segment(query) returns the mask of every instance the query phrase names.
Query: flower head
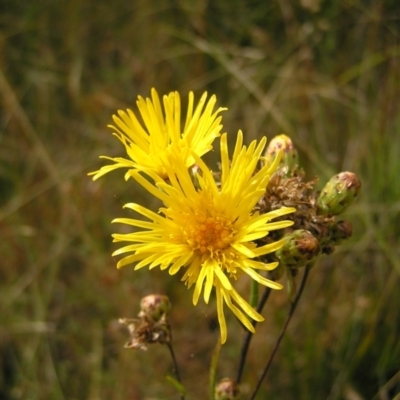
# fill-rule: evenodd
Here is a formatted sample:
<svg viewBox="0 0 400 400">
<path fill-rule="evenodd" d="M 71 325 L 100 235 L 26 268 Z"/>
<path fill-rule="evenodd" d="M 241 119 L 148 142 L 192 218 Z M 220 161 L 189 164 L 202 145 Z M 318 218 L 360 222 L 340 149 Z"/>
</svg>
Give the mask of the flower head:
<svg viewBox="0 0 400 400">
<path fill-rule="evenodd" d="M 247 317 L 260 322 L 263 318 L 237 292 L 233 284 L 244 273 L 259 283 L 275 289 L 280 289 L 281 285 L 262 276 L 258 271 L 270 270 L 276 267 L 277 263 L 266 264 L 256 259 L 278 249 L 283 244 L 282 240 L 257 247 L 256 241 L 267 235 L 269 231 L 286 227 L 292 225 L 291 221 L 270 222 L 270 220 L 295 211 L 295 208 L 286 207 L 263 214 L 254 212 L 254 207 L 265 192 L 271 174 L 277 167 L 279 160 L 256 171 L 266 141 L 264 137 L 259 144 L 254 140 L 248 148 L 242 144 L 243 138 L 239 132 L 231 163 L 229 160 L 226 134 L 221 136 L 221 181 L 218 185 L 211 171 L 196 153 L 192 152 L 191 156 L 199 167 L 198 188 L 194 184 L 186 164 L 175 150 L 168 154 L 169 162 L 165 164 L 165 172 L 168 179 L 168 183 L 160 176 L 152 172 L 148 172 L 154 183 L 148 182 L 139 171 L 133 171 L 130 175 L 165 205 L 156 213 L 133 202 L 124 206 L 148 218 L 148 222 L 139 219 L 119 218 L 113 221 L 141 228 L 141 231 L 125 234 L 113 234 L 114 241 L 131 243 L 115 251 L 113 255 L 125 255 L 116 265 L 120 267 L 136 262 L 135 270 L 148 266 L 151 269 L 158 266 L 163 270 L 167 269 L 172 276 L 182 269 L 185 271 L 182 279 L 189 288 L 194 284 L 193 302 L 196 306 L 202 293 L 205 302 L 208 303 L 213 289 L 215 289 L 218 315 L 221 331 L 221 341 L 226 342 L 227 330 L 223 307 L 225 303 L 237 317 L 250 331 L 254 332 L 254 328 Z"/>
<path fill-rule="evenodd" d="M 185 124 L 182 130 L 181 123 L 181 103 L 179 93 L 173 92 L 163 96 L 163 107 L 155 89 L 151 89 L 151 98 L 138 97 L 137 104 L 143 123 L 139 121 L 131 109 L 125 111 L 119 110 L 117 115 L 112 116 L 115 125 L 108 125 L 114 130 L 114 134 L 124 145 L 129 159 L 118 157 L 114 158 L 105 156 L 101 157 L 112 161 L 114 163 L 102 167 L 97 171 L 90 173 L 94 180 L 111 171 L 120 168 L 128 168 L 125 179 L 129 178 L 134 170 L 138 170 L 148 173 L 155 173 L 162 177 L 167 177 L 167 165 L 169 161 L 169 154 L 174 151 L 178 151 L 188 168 L 195 163 L 192 153 L 201 156 L 211 150 L 213 140 L 220 135 L 222 127 L 220 123 L 221 119 L 218 115 L 225 108 L 219 108 L 213 112 L 216 101 L 216 95 L 211 96 L 207 102 L 207 92 L 204 93 L 196 107 L 194 105 L 194 94 L 190 92 Z"/>
</svg>

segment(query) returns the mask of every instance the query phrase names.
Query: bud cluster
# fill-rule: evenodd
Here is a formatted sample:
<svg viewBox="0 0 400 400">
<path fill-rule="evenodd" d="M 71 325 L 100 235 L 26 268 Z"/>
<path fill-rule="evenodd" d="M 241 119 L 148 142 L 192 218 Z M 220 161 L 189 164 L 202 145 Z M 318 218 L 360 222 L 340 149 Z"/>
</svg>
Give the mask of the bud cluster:
<svg viewBox="0 0 400 400">
<path fill-rule="evenodd" d="M 332 177 L 320 192 L 313 188 L 318 180 L 317 178 L 307 181 L 303 170 L 299 167 L 297 152 L 290 138 L 285 135 L 279 135 L 270 142 L 265 154 L 265 163 L 271 163 L 278 152 L 281 151 L 281 164 L 271 178 L 265 194 L 259 203 L 259 212 L 265 213 L 283 206 L 295 207 L 297 211 L 284 218 L 293 220 L 294 225 L 284 231 L 280 230 L 272 232 L 265 238 L 268 243 L 284 238 L 286 243 L 274 255 L 283 267 L 288 267 L 294 276 L 298 268 L 311 263 L 321 254 L 331 254 L 337 245 L 351 236 L 352 232 L 351 222 L 337 218 L 356 198 L 362 185 L 359 179 L 353 172 L 342 172 Z M 274 272 L 277 280 L 283 272 L 282 266 Z"/>
</svg>

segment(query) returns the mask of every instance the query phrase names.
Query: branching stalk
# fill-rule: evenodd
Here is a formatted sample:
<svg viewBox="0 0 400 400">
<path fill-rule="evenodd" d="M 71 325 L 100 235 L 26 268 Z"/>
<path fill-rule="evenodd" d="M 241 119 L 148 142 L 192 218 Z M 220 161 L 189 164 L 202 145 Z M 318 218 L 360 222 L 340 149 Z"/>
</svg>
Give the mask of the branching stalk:
<svg viewBox="0 0 400 400">
<path fill-rule="evenodd" d="M 296 296 L 291 306 L 287 317 L 285 323 L 275 344 L 270 356 L 262 373 L 258 381 L 255 390 L 249 400 L 254 400 L 260 388 L 261 384 L 265 377 L 269 369 L 274 357 L 277 350 L 282 340 L 287 328 L 290 321 L 293 315 L 303 291 L 312 265 L 310 264 L 306 266 L 300 286 Z"/>
</svg>

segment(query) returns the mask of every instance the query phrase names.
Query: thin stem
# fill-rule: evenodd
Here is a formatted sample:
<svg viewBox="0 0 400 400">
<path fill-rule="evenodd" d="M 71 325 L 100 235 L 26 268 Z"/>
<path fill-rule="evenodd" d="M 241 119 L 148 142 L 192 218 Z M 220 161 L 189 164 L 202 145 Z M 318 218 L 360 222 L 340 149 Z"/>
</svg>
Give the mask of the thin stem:
<svg viewBox="0 0 400 400">
<path fill-rule="evenodd" d="M 251 307 L 255 308 L 257 304 L 259 296 L 259 284 L 257 281 L 253 280 L 251 282 L 251 289 L 249 303 L 251 306 Z"/>
<path fill-rule="evenodd" d="M 213 354 L 212 357 L 209 374 L 209 379 L 210 383 L 209 387 L 210 393 L 210 400 L 214 400 L 215 396 L 215 391 L 216 379 L 218 363 L 220 355 L 221 347 L 221 342 L 219 338 L 218 337 L 216 346 Z"/>
<path fill-rule="evenodd" d="M 253 336 L 253 333 L 247 330 L 245 334 L 242 346 L 239 360 L 239 364 L 237 373 L 236 382 L 240 384 L 242 377 L 246 359 L 251 340 Z M 262 310 L 271 292 L 271 288 L 267 287 L 266 288 L 262 296 L 257 307 L 257 312 L 261 313 Z M 252 321 L 253 326 L 255 327 L 258 321 Z"/>
<path fill-rule="evenodd" d="M 254 400 L 257 394 L 262 382 L 264 379 L 269 369 L 276 352 L 285 333 L 289 323 L 293 315 L 298 303 L 301 296 L 307 280 L 311 266 L 312 265 L 306 265 L 304 273 L 302 279 L 301 284 L 294 300 L 291 306 L 287 317 L 284 325 L 276 342 L 262 374 L 257 383 L 257 385 L 250 399 L 250 400 Z"/>
<path fill-rule="evenodd" d="M 171 329 L 169 325 L 170 337 L 170 341 L 169 341 L 166 343 L 170 353 L 172 359 L 174 372 L 176 377 L 176 379 L 182 386 L 183 387 L 181 378 L 178 365 L 172 343 L 172 338 Z M 184 400 L 185 398 L 184 392 L 183 394 L 181 391 L 181 395 L 180 400 Z"/>
</svg>

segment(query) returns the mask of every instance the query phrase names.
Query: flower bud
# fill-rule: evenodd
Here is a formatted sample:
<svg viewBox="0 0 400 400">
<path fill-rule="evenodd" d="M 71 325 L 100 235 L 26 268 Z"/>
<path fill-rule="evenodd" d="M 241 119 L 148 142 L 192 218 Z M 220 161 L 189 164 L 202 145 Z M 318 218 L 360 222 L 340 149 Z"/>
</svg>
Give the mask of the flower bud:
<svg viewBox="0 0 400 400">
<path fill-rule="evenodd" d="M 215 397 L 214 395 L 215 400 L 235 400 L 238 398 L 239 392 L 240 392 L 238 383 L 233 380 L 229 378 L 224 378 L 218 382 L 215 387 Z"/>
<path fill-rule="evenodd" d="M 266 150 L 264 155 L 266 159 L 266 163 L 270 165 L 274 160 L 279 151 L 282 150 L 281 164 L 287 166 L 289 171 L 293 170 L 298 164 L 298 155 L 297 151 L 294 146 L 292 140 L 286 134 L 280 134 L 282 135 L 275 136 L 269 143 Z"/>
<path fill-rule="evenodd" d="M 292 268 L 296 268 L 304 266 L 315 259 L 320 254 L 320 245 L 317 239 L 308 231 L 303 229 L 293 231 L 291 234 L 285 236 L 285 243 L 275 254 L 281 263 Z"/>
<path fill-rule="evenodd" d="M 338 244 L 345 240 L 346 240 L 351 237 L 352 233 L 352 225 L 349 221 L 341 220 L 332 225 L 330 229 L 330 239 L 334 244 Z"/>
<path fill-rule="evenodd" d="M 321 192 L 317 200 L 317 206 L 320 214 L 328 214 L 337 215 L 343 212 L 347 207 L 353 203 L 357 196 L 361 187 L 361 182 L 357 176 L 351 172 L 341 172 L 330 179 Z"/>
<path fill-rule="evenodd" d="M 140 304 L 141 310 L 138 317 L 144 317 L 155 322 L 159 321 L 163 316 L 167 316 L 171 308 L 171 304 L 169 298 L 164 295 L 155 294 L 151 294 L 142 298 Z"/>
</svg>

